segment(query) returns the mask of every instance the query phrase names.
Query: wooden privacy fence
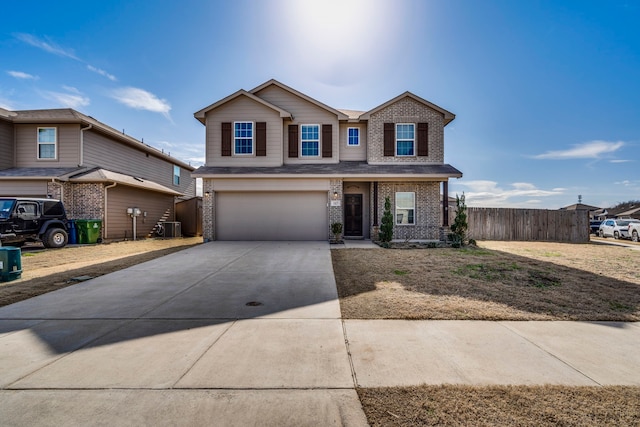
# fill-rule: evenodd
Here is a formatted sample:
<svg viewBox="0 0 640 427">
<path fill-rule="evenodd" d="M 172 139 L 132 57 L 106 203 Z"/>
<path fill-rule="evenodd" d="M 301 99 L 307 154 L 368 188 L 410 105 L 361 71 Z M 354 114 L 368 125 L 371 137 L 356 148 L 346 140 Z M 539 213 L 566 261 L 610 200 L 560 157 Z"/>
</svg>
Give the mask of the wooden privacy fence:
<svg viewBox="0 0 640 427">
<path fill-rule="evenodd" d="M 515 209 L 507 208 L 468 208 L 468 236 L 473 239 L 480 240 L 521 241 L 548 241 L 578 243 L 586 243 L 590 240 L 589 218 L 588 211 L 572 210 Z"/>
</svg>

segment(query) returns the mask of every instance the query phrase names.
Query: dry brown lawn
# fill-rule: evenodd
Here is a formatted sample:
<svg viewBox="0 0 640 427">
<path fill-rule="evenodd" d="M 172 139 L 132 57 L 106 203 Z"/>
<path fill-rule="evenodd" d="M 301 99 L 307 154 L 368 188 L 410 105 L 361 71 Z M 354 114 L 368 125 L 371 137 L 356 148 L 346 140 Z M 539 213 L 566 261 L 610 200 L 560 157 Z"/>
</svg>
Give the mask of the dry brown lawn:
<svg viewBox="0 0 640 427">
<path fill-rule="evenodd" d="M 369 422 L 371 426 L 619 426 L 640 426 L 640 387 L 601 387 L 525 386 L 499 386 L 479 387 L 454 385 L 396 388 L 359 389 L 358 393 Z"/>
<path fill-rule="evenodd" d="M 202 237 L 193 238 L 161 239 L 150 239 L 116 242 L 106 244 L 70 246 L 59 249 L 45 249 L 40 246 L 27 246 L 23 248 L 21 261 L 23 273 L 20 279 L 8 282 L 0 282 L 0 307 L 78 283 L 75 279 L 82 276 L 96 277 L 160 257 L 202 243 Z"/>
<path fill-rule="evenodd" d="M 343 318 L 372 319 L 525 320 L 640 321 L 640 251 L 622 247 L 596 244 L 569 244 L 538 242 L 480 242 L 479 247 L 424 249 L 344 249 L 331 251 Z"/>
</svg>

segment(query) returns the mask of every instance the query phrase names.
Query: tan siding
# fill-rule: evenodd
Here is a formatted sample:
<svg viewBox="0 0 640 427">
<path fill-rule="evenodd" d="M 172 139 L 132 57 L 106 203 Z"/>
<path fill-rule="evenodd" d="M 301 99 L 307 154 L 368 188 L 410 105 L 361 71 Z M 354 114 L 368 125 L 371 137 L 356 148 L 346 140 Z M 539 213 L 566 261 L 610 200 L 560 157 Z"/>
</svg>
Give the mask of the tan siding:
<svg viewBox="0 0 640 427">
<path fill-rule="evenodd" d="M 365 161 L 367 158 L 367 145 L 366 143 L 367 137 L 365 124 L 345 123 L 340 123 L 339 133 L 340 137 L 340 161 Z M 348 128 L 360 128 L 360 146 L 348 146 Z"/>
<path fill-rule="evenodd" d="M 142 215 L 137 218 L 137 230 L 136 234 L 138 238 L 146 237 L 151 231 L 156 223 L 168 212 L 168 221 L 173 221 L 174 217 L 174 198 L 160 193 L 147 192 L 143 190 L 122 186 L 118 186 L 108 190 L 107 201 L 108 205 L 107 220 L 107 232 L 106 239 L 117 239 L 132 238 L 132 232 L 133 224 L 132 219 L 126 212 L 127 208 L 132 207 L 137 207 L 143 212 L 147 212 L 146 218 Z"/>
<path fill-rule="evenodd" d="M 99 167 L 113 171 L 150 180 L 162 185 L 180 192 L 186 191 L 191 185 L 191 177 L 189 171 L 181 168 L 180 186 L 173 186 L 173 163 L 115 141 L 99 133 L 91 131 L 85 131 L 84 140 L 84 166 L 91 167 Z"/>
<path fill-rule="evenodd" d="M 14 159 L 14 133 L 12 124 L 4 121 L 0 121 L 0 170 L 7 169 L 13 167 Z"/>
<path fill-rule="evenodd" d="M 261 98 L 289 112 L 294 116 L 294 120 L 285 122 L 285 127 L 281 136 L 283 143 L 282 147 L 285 151 L 284 163 L 337 163 L 339 155 L 339 123 L 336 115 L 312 103 L 276 86 L 272 85 L 255 94 Z M 333 124 L 333 158 L 289 158 L 286 154 L 288 151 L 288 133 L 286 127 L 289 124 L 317 124 L 321 126 L 323 124 Z"/>
<path fill-rule="evenodd" d="M 283 121 L 278 112 L 246 97 L 241 96 L 206 114 L 206 166 L 281 166 L 283 153 L 282 139 L 283 129 Z M 221 122 L 245 121 L 262 122 L 267 122 L 267 156 L 263 157 L 249 156 L 221 156 Z"/>
<path fill-rule="evenodd" d="M 26 124 L 15 124 L 16 136 L 16 167 L 74 167 L 79 164 L 80 124 L 48 125 Z M 53 127 L 57 128 L 57 160 L 37 160 L 37 127 Z"/>
<path fill-rule="evenodd" d="M 30 196 L 47 197 L 47 181 L 24 181 L 4 180 L 0 180 L 0 196 Z"/>
</svg>

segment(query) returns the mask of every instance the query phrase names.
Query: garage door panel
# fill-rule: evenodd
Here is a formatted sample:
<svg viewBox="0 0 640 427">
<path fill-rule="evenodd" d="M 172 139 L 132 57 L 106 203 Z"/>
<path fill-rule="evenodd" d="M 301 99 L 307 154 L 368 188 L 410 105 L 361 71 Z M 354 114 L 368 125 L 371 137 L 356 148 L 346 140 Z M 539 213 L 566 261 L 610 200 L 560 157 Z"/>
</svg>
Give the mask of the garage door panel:
<svg viewBox="0 0 640 427">
<path fill-rule="evenodd" d="M 216 196 L 216 239 L 221 240 L 326 240 L 328 237 L 327 196 L 326 192 L 223 192 L 218 192 Z"/>
</svg>

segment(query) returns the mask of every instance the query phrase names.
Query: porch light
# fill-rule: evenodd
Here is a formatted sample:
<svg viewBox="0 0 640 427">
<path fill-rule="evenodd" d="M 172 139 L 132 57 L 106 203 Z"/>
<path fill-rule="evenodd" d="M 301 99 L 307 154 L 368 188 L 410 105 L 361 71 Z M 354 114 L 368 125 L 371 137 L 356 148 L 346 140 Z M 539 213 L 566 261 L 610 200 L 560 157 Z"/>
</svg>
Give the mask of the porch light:
<svg viewBox="0 0 640 427">
<path fill-rule="evenodd" d="M 208 191 L 204 193 L 204 196 L 207 198 L 209 198 L 211 195 L 212 194 Z"/>
<path fill-rule="evenodd" d="M 333 193 L 333 199 L 338 199 L 338 193 L 337 191 Z"/>
</svg>

